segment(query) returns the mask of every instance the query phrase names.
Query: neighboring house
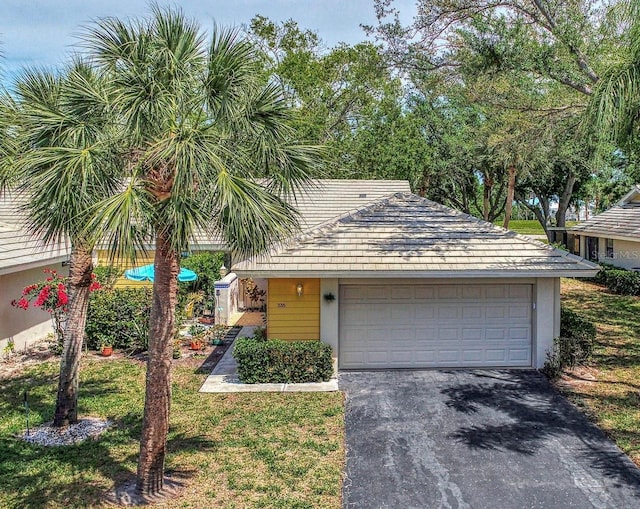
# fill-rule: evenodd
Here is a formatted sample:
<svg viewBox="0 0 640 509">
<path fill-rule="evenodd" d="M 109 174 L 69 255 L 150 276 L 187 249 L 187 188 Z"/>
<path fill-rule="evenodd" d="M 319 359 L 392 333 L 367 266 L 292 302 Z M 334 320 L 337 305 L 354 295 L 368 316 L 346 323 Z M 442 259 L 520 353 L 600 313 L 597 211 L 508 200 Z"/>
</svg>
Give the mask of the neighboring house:
<svg viewBox="0 0 640 509">
<path fill-rule="evenodd" d="M 622 198 L 618 204 L 604 212 L 595 216 L 590 219 L 568 229 L 569 233 L 573 235 L 573 241 L 570 246 L 572 252 L 594 262 L 604 262 L 627 269 L 640 270 L 640 185 L 636 185 L 629 193 Z"/>
<path fill-rule="evenodd" d="M 367 204 L 352 202 L 358 208 L 318 224 L 265 257 L 239 262 L 232 267 L 239 277 L 266 278 L 268 282 L 267 333 L 269 338 L 321 340 L 332 346 L 338 369 L 452 367 L 542 367 L 548 350 L 560 331 L 560 277 L 590 277 L 596 274 L 597 266 L 580 258 L 406 192 L 377 197 L 369 193 L 367 181 L 358 186 Z"/>
<path fill-rule="evenodd" d="M 6 345 L 9 338 L 14 338 L 16 348 L 22 348 L 52 331 L 51 317 L 48 313 L 32 307 L 24 310 L 13 307 L 11 301 L 19 298 L 24 287 L 42 280 L 46 275 L 42 272 L 46 267 L 65 274 L 67 270 L 62 264 L 69 259 L 70 252 L 66 244 L 45 245 L 24 228 L 23 216 L 18 212 L 21 201 L 12 194 L 0 198 L 0 353 Z"/>
</svg>

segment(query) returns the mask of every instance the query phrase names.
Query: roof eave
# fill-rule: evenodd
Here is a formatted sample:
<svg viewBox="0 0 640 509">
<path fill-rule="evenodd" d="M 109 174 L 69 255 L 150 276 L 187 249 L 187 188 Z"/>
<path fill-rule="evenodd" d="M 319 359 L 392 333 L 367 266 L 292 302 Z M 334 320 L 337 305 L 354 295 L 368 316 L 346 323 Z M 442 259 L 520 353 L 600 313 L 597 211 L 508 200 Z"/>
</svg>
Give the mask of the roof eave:
<svg viewBox="0 0 640 509">
<path fill-rule="evenodd" d="M 459 271 L 360 271 L 348 270 L 344 271 L 336 270 L 304 270 L 292 271 L 232 269 L 239 277 L 268 278 L 375 278 L 383 279 L 390 278 L 471 278 L 475 279 L 492 278 L 543 278 L 548 277 L 552 278 L 561 277 L 579 278 L 594 277 L 600 269 L 583 268 L 585 269 L 555 270 L 551 269 L 547 270 L 505 270 L 501 269 L 491 270 Z"/>
<path fill-rule="evenodd" d="M 25 263 L 16 263 L 8 266 L 0 267 L 0 276 L 24 271 L 66 261 L 69 259 L 70 253 L 61 255 Z"/>
<path fill-rule="evenodd" d="M 612 233 L 610 230 L 606 231 L 594 229 L 569 229 L 567 232 L 576 235 L 591 236 L 595 236 L 603 238 L 609 238 L 614 240 L 618 240 L 634 242 L 640 242 L 637 236 L 631 235 L 627 235 Z"/>
</svg>

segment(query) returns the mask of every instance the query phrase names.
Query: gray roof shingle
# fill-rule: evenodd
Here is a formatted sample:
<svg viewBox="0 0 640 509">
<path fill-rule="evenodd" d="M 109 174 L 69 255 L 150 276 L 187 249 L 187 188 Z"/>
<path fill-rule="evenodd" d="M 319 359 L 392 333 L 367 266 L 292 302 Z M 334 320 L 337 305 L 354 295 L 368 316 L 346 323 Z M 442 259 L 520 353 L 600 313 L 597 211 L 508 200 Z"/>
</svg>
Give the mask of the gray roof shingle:
<svg viewBox="0 0 640 509">
<path fill-rule="evenodd" d="M 239 262 L 233 268 L 238 274 L 259 277 L 295 276 L 350 277 L 532 277 L 593 276 L 597 271 L 597 266 L 578 257 L 501 228 L 409 193 L 396 193 L 325 222 L 299 236 L 287 245 L 273 251 L 270 256 Z"/>
<path fill-rule="evenodd" d="M 583 222 L 568 229 L 572 233 L 589 235 L 603 237 L 611 237 L 625 239 L 632 241 L 640 242 L 640 185 L 636 185 L 617 205 Z"/>
<path fill-rule="evenodd" d="M 46 244 L 27 230 L 25 223 L 25 215 L 19 210 L 25 199 L 14 193 L 6 193 L 0 199 L 0 275 L 15 272 L 33 267 L 43 266 L 47 264 L 65 259 L 69 256 L 70 251 L 66 243 L 54 243 Z"/>
</svg>

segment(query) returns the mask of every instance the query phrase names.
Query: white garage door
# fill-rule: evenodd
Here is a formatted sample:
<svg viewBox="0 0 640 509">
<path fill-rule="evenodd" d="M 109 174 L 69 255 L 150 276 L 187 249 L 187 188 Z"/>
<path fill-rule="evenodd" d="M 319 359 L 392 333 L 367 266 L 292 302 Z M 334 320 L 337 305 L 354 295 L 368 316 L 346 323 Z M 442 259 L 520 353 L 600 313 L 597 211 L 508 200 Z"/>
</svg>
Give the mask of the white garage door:
<svg viewBox="0 0 640 509">
<path fill-rule="evenodd" d="M 456 367 L 493 366 L 532 366 L 532 284 L 402 285 L 381 284 L 377 285 L 342 285 L 340 289 L 340 328 L 339 365 L 341 369 L 374 368 Z"/>
</svg>

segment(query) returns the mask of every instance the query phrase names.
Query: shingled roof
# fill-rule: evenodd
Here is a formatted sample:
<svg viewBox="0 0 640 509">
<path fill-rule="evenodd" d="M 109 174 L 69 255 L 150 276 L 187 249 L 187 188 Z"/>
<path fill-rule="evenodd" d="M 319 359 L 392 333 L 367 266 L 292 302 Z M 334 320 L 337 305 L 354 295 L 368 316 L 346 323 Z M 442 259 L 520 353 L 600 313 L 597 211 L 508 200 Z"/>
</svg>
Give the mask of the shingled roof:
<svg viewBox="0 0 640 509">
<path fill-rule="evenodd" d="M 407 180 L 357 180 L 335 179 L 321 179 L 313 181 L 294 197 L 290 197 L 286 200 L 299 211 L 303 230 L 316 226 L 348 211 L 353 210 L 394 193 L 409 193 L 411 189 Z"/>
<path fill-rule="evenodd" d="M 325 222 L 299 236 L 287 245 L 275 250 L 267 257 L 243 261 L 232 267 L 237 274 L 258 277 L 508 277 L 586 277 L 595 275 L 599 267 L 583 259 L 433 202 L 409 193 L 396 193 Z"/>
<path fill-rule="evenodd" d="M 294 195 L 284 198 L 300 213 L 300 225 L 303 231 L 307 230 L 348 211 L 355 209 L 376 200 L 397 192 L 410 193 L 410 187 L 407 180 L 359 180 L 337 179 L 317 179 L 311 181 Z M 200 231 L 195 234 L 194 244 L 201 249 L 225 249 L 224 242 L 218 235 Z M 267 181 L 261 182 L 266 185 Z"/>
<path fill-rule="evenodd" d="M 635 241 L 640 243 L 640 185 L 636 185 L 617 205 L 569 229 L 570 232 L 578 234 L 585 235 Z"/>
<path fill-rule="evenodd" d="M 24 214 L 20 212 L 20 207 L 23 202 L 22 198 L 15 194 L 4 194 L 0 200 L 0 275 L 43 266 L 61 261 L 68 258 L 70 251 L 66 243 L 58 243 L 46 244 L 27 230 L 25 226 L 25 219 Z"/>
</svg>

